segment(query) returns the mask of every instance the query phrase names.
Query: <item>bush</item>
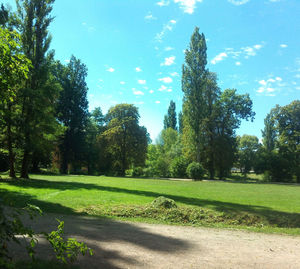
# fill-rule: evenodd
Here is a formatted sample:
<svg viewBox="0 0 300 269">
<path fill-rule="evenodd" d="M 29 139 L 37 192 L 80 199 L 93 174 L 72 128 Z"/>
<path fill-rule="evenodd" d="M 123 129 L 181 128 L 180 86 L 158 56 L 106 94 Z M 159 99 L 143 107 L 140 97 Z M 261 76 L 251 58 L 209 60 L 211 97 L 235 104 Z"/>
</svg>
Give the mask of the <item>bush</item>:
<svg viewBox="0 0 300 269">
<path fill-rule="evenodd" d="M 167 209 L 172 208 L 177 208 L 177 206 L 174 200 L 167 198 L 163 196 L 159 196 L 161 197 L 156 198 L 151 204 L 152 207 L 159 208 L 163 208 Z"/>
<path fill-rule="evenodd" d="M 174 177 L 178 178 L 182 178 L 186 177 L 186 170 L 188 165 L 188 161 L 183 157 L 178 157 L 172 160 L 170 167 L 171 176 Z"/>
<path fill-rule="evenodd" d="M 132 176 L 135 177 L 140 177 L 144 175 L 144 172 L 142 167 L 135 167 L 132 172 Z"/>
<path fill-rule="evenodd" d="M 205 174 L 205 170 L 201 164 L 196 162 L 193 162 L 189 164 L 186 170 L 186 174 L 187 174 L 189 178 L 196 180 L 202 179 L 203 178 Z"/>
</svg>

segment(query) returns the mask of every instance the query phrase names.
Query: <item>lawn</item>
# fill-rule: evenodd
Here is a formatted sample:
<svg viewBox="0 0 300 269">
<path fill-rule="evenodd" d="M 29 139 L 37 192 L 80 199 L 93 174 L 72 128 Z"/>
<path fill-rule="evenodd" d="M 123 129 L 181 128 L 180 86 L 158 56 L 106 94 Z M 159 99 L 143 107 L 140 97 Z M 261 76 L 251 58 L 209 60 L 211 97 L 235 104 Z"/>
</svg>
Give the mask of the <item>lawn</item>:
<svg viewBox="0 0 300 269">
<path fill-rule="evenodd" d="M 32 175 L 30 180 L 5 181 L 0 183 L 0 191 L 2 199 L 8 204 L 20 207 L 24 206 L 28 203 L 40 206 L 43 211 L 48 212 L 70 214 L 85 214 L 131 220 L 160 223 L 191 225 L 199 225 L 215 227 L 230 227 L 248 229 L 257 231 L 296 234 L 300 234 L 300 185 L 294 185 L 251 183 L 244 183 L 209 181 L 192 182 L 149 179 L 121 178 L 84 176 L 62 176 Z M 179 208 L 167 209 L 153 209 L 149 204 L 160 195 L 173 199 Z"/>
</svg>

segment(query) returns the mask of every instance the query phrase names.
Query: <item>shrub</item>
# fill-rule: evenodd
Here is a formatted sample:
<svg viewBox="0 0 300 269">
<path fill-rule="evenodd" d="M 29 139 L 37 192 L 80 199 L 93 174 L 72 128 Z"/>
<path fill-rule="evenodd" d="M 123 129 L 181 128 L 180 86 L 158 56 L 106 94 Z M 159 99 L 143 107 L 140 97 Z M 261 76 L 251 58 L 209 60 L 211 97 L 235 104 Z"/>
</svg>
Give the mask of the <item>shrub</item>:
<svg viewBox="0 0 300 269">
<path fill-rule="evenodd" d="M 144 172 L 142 167 L 135 167 L 132 172 L 132 176 L 135 177 L 140 177 L 144 175 Z"/>
<path fill-rule="evenodd" d="M 203 178 L 205 174 L 205 170 L 201 164 L 196 162 L 193 162 L 189 164 L 186 170 L 186 172 L 189 178 L 196 180 L 202 179 Z"/>
<path fill-rule="evenodd" d="M 182 178 L 186 177 L 186 170 L 188 165 L 188 161 L 183 157 L 178 157 L 172 160 L 170 167 L 171 176 L 174 177 L 178 178 Z"/>
<path fill-rule="evenodd" d="M 160 196 L 154 200 L 153 201 L 151 204 L 152 207 L 159 208 L 167 208 L 165 209 L 173 208 L 177 208 L 177 206 L 174 200 L 167 198 L 163 196 Z"/>
</svg>

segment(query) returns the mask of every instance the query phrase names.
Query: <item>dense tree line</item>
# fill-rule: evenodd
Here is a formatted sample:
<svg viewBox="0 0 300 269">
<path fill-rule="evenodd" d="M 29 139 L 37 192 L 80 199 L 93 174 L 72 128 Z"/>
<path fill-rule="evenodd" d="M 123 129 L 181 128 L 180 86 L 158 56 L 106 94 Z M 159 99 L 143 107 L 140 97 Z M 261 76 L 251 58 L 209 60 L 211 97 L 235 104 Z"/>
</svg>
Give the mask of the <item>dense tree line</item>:
<svg viewBox="0 0 300 269">
<path fill-rule="evenodd" d="M 66 66 L 56 60 L 54 51 L 50 51 L 51 36 L 48 30 L 53 18 L 50 14 L 55 0 L 17 0 L 17 12 L 13 13 L 2 5 L 0 11 L 0 68 L 0 98 L 0 167 L 2 171 L 9 169 L 10 177 L 16 177 L 16 169 L 21 178 L 29 178 L 29 172 L 39 172 L 41 167 L 57 169 L 62 173 L 82 173 L 85 169 L 88 174 L 109 172 L 120 175 L 125 175 L 125 170 L 135 165 L 140 166 L 144 165 L 149 138 L 146 128 L 139 126 L 139 115 L 138 110 L 135 106 L 127 104 L 118 105 L 110 109 L 107 115 L 103 115 L 101 109 L 97 108 L 90 113 L 88 108 L 86 76 L 88 71 L 86 66 L 74 56 L 70 57 L 70 61 Z"/>
<path fill-rule="evenodd" d="M 222 179 L 229 175 L 234 167 L 246 175 L 251 171 L 264 174 L 265 179 L 275 181 L 300 181 L 299 168 L 300 104 L 297 100 L 284 107 L 277 106 L 266 116 L 262 145 L 256 136 L 235 136 L 242 120 L 253 120 L 255 115 L 252 109 L 252 102 L 248 94 L 238 94 L 236 89 L 221 90 L 217 82 L 217 75 L 207 68 L 206 42 L 204 34 L 200 34 L 197 27 L 192 35 L 189 46 L 185 51 L 185 62 L 182 67 L 182 80 L 183 102 L 182 110 L 177 114 L 175 101 L 171 101 L 163 122 L 164 128 L 154 144 L 150 144 L 149 135 L 145 127 L 139 125 L 139 113 L 136 106 L 129 104 L 121 104 L 111 107 L 105 116 L 99 106 L 89 113 L 88 107 L 86 78 L 88 73 L 87 67 L 76 56 L 71 56 L 69 63 L 65 65 L 55 59 L 55 52 L 49 50 L 51 36 L 48 30 L 53 18 L 51 14 L 54 0 L 17 0 L 17 12 L 13 13 L 2 5 L 0 9 L 0 88 L 0 167 L 2 171 L 9 170 L 10 177 L 16 177 L 16 171 L 20 173 L 20 177 L 28 178 L 30 172 L 39 172 L 42 167 L 65 174 L 70 173 L 106 174 L 160 177 L 182 177 L 201 178 L 204 174 L 211 179 L 218 178 Z"/>
</svg>

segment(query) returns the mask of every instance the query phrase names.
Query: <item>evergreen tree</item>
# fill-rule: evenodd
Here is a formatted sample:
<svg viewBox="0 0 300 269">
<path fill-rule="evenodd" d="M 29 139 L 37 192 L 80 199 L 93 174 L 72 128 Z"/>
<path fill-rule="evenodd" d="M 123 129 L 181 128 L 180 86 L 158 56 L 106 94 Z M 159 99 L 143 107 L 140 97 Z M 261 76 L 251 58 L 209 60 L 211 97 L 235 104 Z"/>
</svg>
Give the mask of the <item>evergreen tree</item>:
<svg viewBox="0 0 300 269">
<path fill-rule="evenodd" d="M 168 110 L 167 115 L 165 115 L 164 120 L 164 129 L 171 128 L 175 130 L 177 130 L 177 125 L 176 108 L 176 104 L 171 99 L 170 104 Z"/>
<path fill-rule="evenodd" d="M 183 131 L 183 115 L 181 110 L 178 115 L 178 130 L 181 135 Z"/>
<path fill-rule="evenodd" d="M 88 88 L 85 80 L 87 75 L 87 68 L 80 60 L 73 56 L 72 56 L 68 65 L 65 67 L 58 63 L 57 64 L 56 76 L 62 87 L 62 90 L 58 101 L 57 112 L 57 117 L 59 121 L 66 129 L 63 136 L 61 138 L 59 145 L 61 159 L 60 172 L 66 174 L 68 171 L 68 166 L 71 165 L 73 170 L 79 169 L 84 161 L 85 151 L 86 146 L 85 141 L 86 130 L 88 122 L 88 103 L 87 96 Z"/>
</svg>

